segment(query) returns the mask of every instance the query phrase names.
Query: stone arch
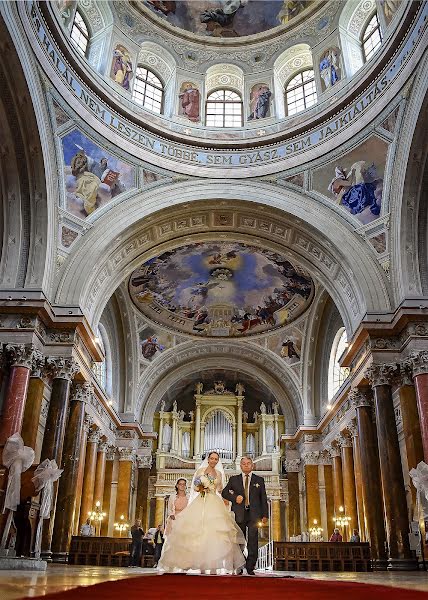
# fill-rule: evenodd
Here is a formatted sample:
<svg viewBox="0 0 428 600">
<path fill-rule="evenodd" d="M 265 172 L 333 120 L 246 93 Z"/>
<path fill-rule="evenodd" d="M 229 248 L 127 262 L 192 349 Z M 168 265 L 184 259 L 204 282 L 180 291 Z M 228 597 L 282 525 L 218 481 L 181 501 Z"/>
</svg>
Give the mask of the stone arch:
<svg viewBox="0 0 428 600">
<path fill-rule="evenodd" d="M 216 89 L 221 88 L 231 89 L 239 93 L 243 98 L 244 86 L 244 75 L 241 68 L 232 64 L 225 64 L 216 64 L 208 68 L 206 72 L 205 85 L 206 96 L 207 96 Z"/>
<path fill-rule="evenodd" d="M 217 406 L 209 408 L 204 415 L 201 419 L 201 425 L 206 425 L 209 419 L 210 419 L 214 412 L 219 411 L 223 412 L 226 418 L 232 425 L 236 425 L 236 420 L 232 410 L 227 407 L 223 406 Z"/>
<path fill-rule="evenodd" d="M 259 346 L 247 340 L 245 346 L 234 341 L 227 340 L 223 342 L 202 340 L 195 341 L 191 340 L 163 354 L 162 359 L 155 362 L 144 374 L 139 386 L 135 410 L 136 417 L 142 424 L 144 428 L 152 428 L 154 414 L 158 405 L 166 392 L 178 381 L 190 374 L 219 366 L 219 361 L 224 361 L 231 369 L 257 376 L 272 392 L 279 404 L 285 417 L 287 430 L 293 432 L 297 427 L 299 423 L 303 423 L 303 405 L 296 375 L 286 367 L 279 357 L 268 351 L 262 353 Z"/>
<path fill-rule="evenodd" d="M 366 312 L 389 309 L 391 304 L 386 276 L 361 237 L 355 235 L 346 215 L 335 215 L 336 207 L 285 188 L 262 182 L 206 181 L 187 182 L 162 186 L 162 196 L 157 188 L 146 192 L 142 203 L 140 195 L 127 200 L 127 211 L 118 204 L 99 219 L 96 226 L 84 236 L 71 254 L 60 275 L 55 301 L 59 304 L 80 306 L 93 326 L 95 326 L 108 299 L 121 282 L 125 280 L 141 261 L 155 255 L 155 246 L 158 251 L 173 245 L 171 239 L 178 246 L 184 235 L 196 240 L 215 239 L 220 234 L 232 239 L 258 243 L 263 239 L 283 251 L 287 252 L 310 271 L 329 290 L 342 315 L 347 331 L 353 332 Z M 235 207 L 229 227 L 214 224 L 223 206 L 225 213 Z M 159 221 L 159 225 L 153 225 L 153 213 Z M 253 225 L 248 228 L 245 214 Z M 86 259 L 89 254 L 93 259 L 90 265 Z M 164 207 L 169 207 L 169 211 L 157 212 Z M 198 205 L 192 201 L 203 199 Z M 262 228 L 256 226 L 261 220 Z M 166 235 L 163 228 L 171 233 Z"/>
</svg>

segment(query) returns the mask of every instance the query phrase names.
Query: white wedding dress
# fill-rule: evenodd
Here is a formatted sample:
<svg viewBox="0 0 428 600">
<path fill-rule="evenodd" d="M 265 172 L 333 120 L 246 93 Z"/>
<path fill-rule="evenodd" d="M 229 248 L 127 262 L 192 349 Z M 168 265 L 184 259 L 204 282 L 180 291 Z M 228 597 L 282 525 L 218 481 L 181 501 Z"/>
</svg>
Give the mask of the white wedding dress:
<svg viewBox="0 0 428 600">
<path fill-rule="evenodd" d="M 158 571 L 174 573 L 193 571 L 202 573 L 219 574 L 230 574 L 242 568 L 246 562 L 242 552 L 246 542 L 242 531 L 235 521 L 234 514 L 226 507 L 220 494 L 223 484 L 218 483 L 217 492 L 208 492 L 202 497 L 198 492 L 192 501 L 191 499 L 188 505 L 176 518 L 172 530 L 166 539 L 158 566 Z M 203 465 L 195 474 L 194 478 L 204 473 L 206 467 Z M 217 481 L 222 482 L 221 470 Z"/>
</svg>

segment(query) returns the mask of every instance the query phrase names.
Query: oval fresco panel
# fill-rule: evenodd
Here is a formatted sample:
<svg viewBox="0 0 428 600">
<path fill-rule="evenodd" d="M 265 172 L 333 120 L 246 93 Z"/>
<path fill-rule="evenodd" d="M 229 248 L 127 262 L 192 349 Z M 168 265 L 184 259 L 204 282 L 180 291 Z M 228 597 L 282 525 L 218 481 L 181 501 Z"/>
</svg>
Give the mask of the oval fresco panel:
<svg viewBox="0 0 428 600">
<path fill-rule="evenodd" d="M 292 322 L 306 310 L 313 298 L 314 284 L 310 276 L 299 267 L 291 264 L 288 259 L 277 253 L 240 243 L 218 242 L 202 242 L 187 245 L 164 253 L 146 262 L 130 276 L 129 289 L 132 300 L 142 313 L 151 320 L 184 333 L 212 337 L 245 336 L 267 332 Z"/>
</svg>

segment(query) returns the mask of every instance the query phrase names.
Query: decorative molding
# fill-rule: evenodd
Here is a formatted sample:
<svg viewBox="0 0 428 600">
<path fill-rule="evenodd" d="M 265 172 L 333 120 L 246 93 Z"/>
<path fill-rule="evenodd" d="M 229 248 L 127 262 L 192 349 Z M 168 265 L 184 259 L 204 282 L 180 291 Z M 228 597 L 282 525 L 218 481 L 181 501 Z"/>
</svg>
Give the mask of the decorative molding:
<svg viewBox="0 0 428 600">
<path fill-rule="evenodd" d="M 85 416 L 84 423 L 84 430 L 88 435 L 90 431 L 92 426 L 94 423 L 92 416 L 86 414 Z"/>
<path fill-rule="evenodd" d="M 346 448 L 344 447 L 352 448 L 352 441 L 351 437 L 346 435 L 342 433 L 341 433 L 337 436 L 336 436 L 335 440 L 340 448 Z"/>
<path fill-rule="evenodd" d="M 373 408 L 373 400 L 371 396 L 371 392 L 369 389 L 363 390 L 355 387 L 351 389 L 348 395 L 348 398 L 350 402 L 352 407 L 356 409 L 362 407 L 368 407 Z"/>
<path fill-rule="evenodd" d="M 152 465 L 153 460 L 151 455 L 147 455 L 145 456 L 138 456 L 136 457 L 138 468 L 139 469 L 150 469 Z"/>
<path fill-rule="evenodd" d="M 89 403 L 94 393 L 92 384 L 88 382 L 82 383 L 75 383 L 72 388 L 70 396 L 70 401 L 77 401 L 85 403 Z"/>
<path fill-rule="evenodd" d="M 43 354 L 32 344 L 6 344 L 5 348 L 4 348 L 6 356 L 11 367 L 24 367 L 30 369 L 35 369 L 40 362 L 43 361 Z"/>
<path fill-rule="evenodd" d="M 359 434 L 358 429 L 357 421 L 354 417 L 347 425 L 346 428 L 349 433 L 349 434 L 351 437 L 352 438 L 358 437 Z"/>
<path fill-rule="evenodd" d="M 331 457 L 334 458 L 341 457 L 341 449 L 339 445 L 331 445 L 328 449 L 328 451 Z"/>
<path fill-rule="evenodd" d="M 98 429 L 91 431 L 88 436 L 88 443 L 94 443 L 98 444 L 102 436 L 102 434 L 100 430 Z"/>
</svg>

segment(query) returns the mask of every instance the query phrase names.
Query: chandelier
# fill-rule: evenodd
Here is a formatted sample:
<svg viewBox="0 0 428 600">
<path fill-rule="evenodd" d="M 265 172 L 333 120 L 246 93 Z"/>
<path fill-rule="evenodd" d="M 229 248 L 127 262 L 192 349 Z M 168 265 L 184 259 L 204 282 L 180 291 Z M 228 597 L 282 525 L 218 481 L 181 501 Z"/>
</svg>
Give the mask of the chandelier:
<svg viewBox="0 0 428 600">
<path fill-rule="evenodd" d="M 339 516 L 335 516 L 333 520 L 334 520 L 336 527 L 340 528 L 344 528 L 350 525 L 351 519 L 351 517 L 347 516 L 346 516 L 344 507 L 343 506 L 339 506 Z"/>
</svg>

